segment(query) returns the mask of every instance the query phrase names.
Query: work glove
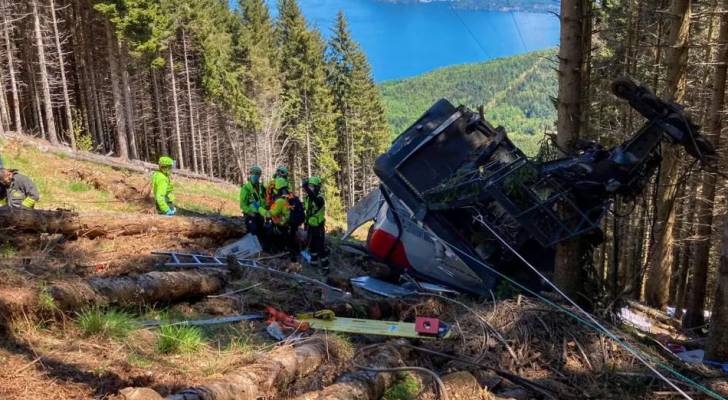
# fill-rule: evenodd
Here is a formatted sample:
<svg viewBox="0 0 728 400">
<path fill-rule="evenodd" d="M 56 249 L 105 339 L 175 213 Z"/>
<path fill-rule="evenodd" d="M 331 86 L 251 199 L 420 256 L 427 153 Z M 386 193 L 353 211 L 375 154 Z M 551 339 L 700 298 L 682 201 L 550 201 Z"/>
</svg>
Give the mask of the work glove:
<svg viewBox="0 0 728 400">
<path fill-rule="evenodd" d="M 170 208 L 165 214 L 167 216 L 174 216 L 176 214 L 176 210 L 174 208 Z"/>
</svg>

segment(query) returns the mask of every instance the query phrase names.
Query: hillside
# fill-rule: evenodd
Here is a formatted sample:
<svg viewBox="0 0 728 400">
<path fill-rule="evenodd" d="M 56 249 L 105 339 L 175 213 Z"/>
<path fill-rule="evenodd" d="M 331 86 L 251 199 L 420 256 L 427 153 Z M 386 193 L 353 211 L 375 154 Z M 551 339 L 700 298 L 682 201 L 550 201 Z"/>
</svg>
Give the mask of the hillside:
<svg viewBox="0 0 728 400">
<path fill-rule="evenodd" d="M 154 204 L 150 194 L 150 177 L 143 174 L 120 170 L 89 162 L 73 160 L 57 155 L 51 151 L 42 151 L 41 147 L 49 150 L 48 146 L 39 145 L 30 139 L 22 140 L 0 138 L 0 153 L 7 168 L 17 169 L 22 173 L 32 178 L 39 188 L 41 199 L 36 208 L 43 209 L 55 209 L 59 208 L 82 212 L 104 211 L 119 212 L 154 213 Z M 238 215 L 239 211 L 237 200 L 238 188 L 234 185 L 178 177 L 174 178 L 178 208 L 190 214 L 203 213 L 216 213 L 226 215 Z"/>
<path fill-rule="evenodd" d="M 394 135 L 399 134 L 412 123 L 439 98 L 446 98 L 455 104 L 463 104 L 473 109 L 481 104 L 485 104 L 485 117 L 495 125 L 503 125 L 512 139 L 528 153 L 534 154 L 544 129 L 550 129 L 554 126 L 556 111 L 550 99 L 556 95 L 558 82 L 550 61 L 556 53 L 553 49 L 548 49 L 507 58 L 497 59 L 486 63 L 461 65 L 440 69 L 417 77 L 387 82 L 380 85 L 388 119 Z"/>
</svg>

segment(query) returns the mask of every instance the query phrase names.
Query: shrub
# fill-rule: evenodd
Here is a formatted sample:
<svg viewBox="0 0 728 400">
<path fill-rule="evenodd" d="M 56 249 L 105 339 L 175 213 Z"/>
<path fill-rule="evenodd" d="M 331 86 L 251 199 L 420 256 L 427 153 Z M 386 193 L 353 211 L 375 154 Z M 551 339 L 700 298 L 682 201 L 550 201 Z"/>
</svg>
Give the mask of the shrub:
<svg viewBox="0 0 728 400">
<path fill-rule="evenodd" d="M 118 310 L 103 310 L 98 307 L 94 307 L 78 314 L 77 323 L 80 329 L 88 336 L 96 335 L 120 339 L 125 338 L 133 330 L 137 328 L 137 324 L 133 317 L 129 314 Z"/>
<path fill-rule="evenodd" d="M 203 336 L 201 330 L 195 327 L 184 325 L 161 325 L 156 345 L 158 352 L 163 354 L 182 353 L 192 353 L 197 351 L 203 346 Z"/>
</svg>

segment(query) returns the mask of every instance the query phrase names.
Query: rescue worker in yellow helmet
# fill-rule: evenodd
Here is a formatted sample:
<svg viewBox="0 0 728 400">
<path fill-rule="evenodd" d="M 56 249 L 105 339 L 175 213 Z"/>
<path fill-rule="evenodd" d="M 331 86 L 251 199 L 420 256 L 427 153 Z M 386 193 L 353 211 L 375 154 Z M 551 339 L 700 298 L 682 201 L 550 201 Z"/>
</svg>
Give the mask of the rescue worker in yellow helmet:
<svg viewBox="0 0 728 400">
<path fill-rule="evenodd" d="M 166 155 L 159 158 L 159 170 L 154 172 L 152 176 L 152 190 L 154 197 L 155 203 L 158 213 L 163 214 L 168 216 L 172 216 L 176 214 L 176 209 L 174 205 L 175 198 L 173 192 L 173 184 L 170 178 L 171 172 L 174 165 L 174 160 Z"/>
<path fill-rule="evenodd" d="M 0 167 L 0 207 L 6 207 L 18 209 L 33 209 L 39 200 L 39 192 L 37 188 L 30 178 L 17 172 L 17 170 L 7 169 Z"/>
<path fill-rule="evenodd" d="M 264 220 L 259 211 L 260 207 L 265 205 L 265 187 L 261 179 L 262 171 L 261 167 L 254 165 L 249 170 L 249 176 L 245 183 L 241 186 L 240 195 L 240 207 L 243 214 L 247 232 L 251 233 L 257 236 L 263 244 L 263 226 Z"/>
<path fill-rule="evenodd" d="M 329 266 L 328 252 L 326 248 L 325 239 L 325 199 L 321 190 L 322 186 L 322 179 L 314 176 L 304 180 L 302 186 L 306 195 L 304 199 L 305 221 L 305 225 L 307 232 L 308 249 L 311 256 L 311 265 L 317 268 L 321 268 L 324 272 L 328 272 Z"/>
<path fill-rule="evenodd" d="M 271 223 L 270 227 L 266 236 L 271 239 L 271 246 L 275 246 L 279 248 L 288 250 L 291 262 L 293 263 L 297 261 L 299 249 L 296 240 L 296 231 L 290 223 L 291 211 L 291 207 L 289 203 L 290 194 L 288 188 L 288 180 L 280 176 L 274 179 L 272 203 L 268 209 L 261 206 L 258 212 L 265 218 L 270 219 Z"/>
</svg>

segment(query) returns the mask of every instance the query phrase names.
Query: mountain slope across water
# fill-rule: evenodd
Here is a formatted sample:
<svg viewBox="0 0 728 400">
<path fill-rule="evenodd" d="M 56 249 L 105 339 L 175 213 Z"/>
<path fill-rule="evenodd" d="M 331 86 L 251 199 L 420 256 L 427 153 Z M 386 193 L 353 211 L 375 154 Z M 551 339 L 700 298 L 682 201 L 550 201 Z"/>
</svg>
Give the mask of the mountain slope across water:
<svg viewBox="0 0 728 400">
<path fill-rule="evenodd" d="M 385 82 L 380 85 L 388 119 L 394 135 L 399 134 L 411 124 L 439 98 L 445 98 L 457 105 L 462 104 L 474 109 L 483 104 L 485 111 L 485 116 L 492 124 L 504 126 L 512 139 L 528 153 L 534 154 L 544 131 L 553 129 L 556 113 L 551 98 L 556 96 L 558 79 L 553 69 L 554 49 L 549 49 L 506 58 L 497 59 L 486 63 L 461 65 L 444 68 L 412 78 Z"/>
</svg>

